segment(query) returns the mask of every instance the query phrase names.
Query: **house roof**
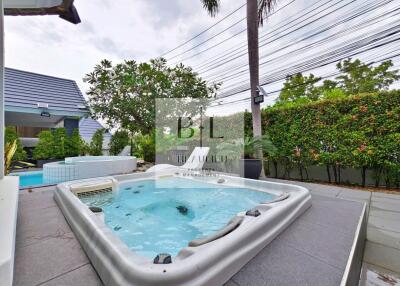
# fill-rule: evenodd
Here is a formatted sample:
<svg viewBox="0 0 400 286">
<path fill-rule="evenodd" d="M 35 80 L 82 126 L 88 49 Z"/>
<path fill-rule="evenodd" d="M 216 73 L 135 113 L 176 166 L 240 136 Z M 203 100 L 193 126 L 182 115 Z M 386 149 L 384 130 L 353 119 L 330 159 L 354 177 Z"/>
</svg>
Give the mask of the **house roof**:
<svg viewBox="0 0 400 286">
<path fill-rule="evenodd" d="M 17 1 L 13 0 L 4 0 L 4 14 L 7 15 L 19 16 L 20 15 L 24 16 L 41 15 L 59 15 L 59 17 L 65 20 L 74 24 L 77 24 L 81 22 L 79 15 L 74 5 L 74 0 L 21 0 Z"/>
<path fill-rule="evenodd" d="M 93 119 L 89 117 L 90 118 L 82 118 L 79 123 L 79 132 L 81 136 L 85 141 L 90 142 L 93 135 L 97 130 L 102 128 L 105 129 L 105 127 L 101 125 L 98 121 Z M 106 131 L 103 136 L 104 140 L 108 142 L 111 137 L 111 134 L 107 131 Z M 104 144 L 102 145 L 107 145 L 105 144 Z"/>
<path fill-rule="evenodd" d="M 39 103 L 44 104 L 48 104 L 48 108 L 43 108 L 48 112 L 66 116 L 71 115 L 83 115 L 87 113 L 85 100 L 80 90 L 75 81 L 67 79 L 44 75 L 15 69 L 9 68 L 5 68 L 5 85 L 4 89 L 5 99 L 5 110 L 10 111 L 39 113 L 44 110 L 38 107 Z"/>
</svg>

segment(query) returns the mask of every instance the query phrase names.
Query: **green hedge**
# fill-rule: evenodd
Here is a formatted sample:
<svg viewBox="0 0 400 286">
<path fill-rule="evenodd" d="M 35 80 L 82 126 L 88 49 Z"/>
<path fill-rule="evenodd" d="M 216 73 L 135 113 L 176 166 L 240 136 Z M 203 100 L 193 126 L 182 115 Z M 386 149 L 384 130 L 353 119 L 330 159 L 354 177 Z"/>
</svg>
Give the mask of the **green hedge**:
<svg viewBox="0 0 400 286">
<path fill-rule="evenodd" d="M 286 172 L 297 167 L 303 179 L 307 178 L 307 168 L 312 165 L 325 165 L 329 178 L 338 182 L 340 181 L 340 172 L 343 167 L 350 167 L 360 169 L 363 179 L 361 184 L 365 186 L 365 175 L 367 169 L 373 170 L 375 175 L 375 182 L 378 186 L 383 179 L 387 186 L 399 186 L 400 176 L 400 91 L 395 91 L 350 96 L 344 99 L 318 101 L 313 103 L 286 108 L 270 107 L 262 111 L 263 131 L 270 134 L 273 142 L 278 148 L 278 153 L 274 158 L 270 158 L 276 167 L 278 162 L 284 165 Z M 250 127 L 251 116 L 247 113 L 246 118 Z"/>
</svg>

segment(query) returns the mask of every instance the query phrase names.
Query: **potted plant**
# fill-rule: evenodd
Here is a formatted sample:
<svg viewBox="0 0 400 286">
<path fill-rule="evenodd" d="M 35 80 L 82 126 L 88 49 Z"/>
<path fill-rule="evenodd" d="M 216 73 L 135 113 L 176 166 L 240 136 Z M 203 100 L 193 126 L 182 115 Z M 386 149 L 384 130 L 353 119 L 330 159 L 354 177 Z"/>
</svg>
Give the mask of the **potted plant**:
<svg viewBox="0 0 400 286">
<path fill-rule="evenodd" d="M 247 178 L 254 179 L 258 179 L 260 175 L 262 168 L 262 160 L 255 157 L 258 149 L 262 150 L 264 154 L 273 155 L 277 150 L 270 139 L 269 135 L 267 134 L 260 137 L 246 137 L 242 140 L 237 140 L 232 143 L 223 143 L 218 146 L 218 156 L 226 157 L 226 158 L 239 157 L 239 171 L 241 176 Z"/>
</svg>

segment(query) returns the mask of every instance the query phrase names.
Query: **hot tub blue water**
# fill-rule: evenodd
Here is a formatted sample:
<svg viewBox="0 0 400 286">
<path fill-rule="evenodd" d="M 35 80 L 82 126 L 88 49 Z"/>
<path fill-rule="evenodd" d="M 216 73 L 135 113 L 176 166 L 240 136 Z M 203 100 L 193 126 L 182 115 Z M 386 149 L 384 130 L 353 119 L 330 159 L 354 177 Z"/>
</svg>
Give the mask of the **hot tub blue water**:
<svg viewBox="0 0 400 286">
<path fill-rule="evenodd" d="M 209 235 L 222 228 L 239 212 L 248 210 L 265 201 L 271 200 L 276 197 L 271 194 L 244 188 L 223 186 L 179 178 L 164 178 L 157 180 L 149 180 L 135 181 L 123 184 L 117 192 L 99 194 L 81 199 L 86 205 L 101 207 L 104 212 L 106 225 L 132 250 L 149 258 L 153 258 L 160 253 L 168 253 L 174 256 L 193 239 Z"/>
</svg>

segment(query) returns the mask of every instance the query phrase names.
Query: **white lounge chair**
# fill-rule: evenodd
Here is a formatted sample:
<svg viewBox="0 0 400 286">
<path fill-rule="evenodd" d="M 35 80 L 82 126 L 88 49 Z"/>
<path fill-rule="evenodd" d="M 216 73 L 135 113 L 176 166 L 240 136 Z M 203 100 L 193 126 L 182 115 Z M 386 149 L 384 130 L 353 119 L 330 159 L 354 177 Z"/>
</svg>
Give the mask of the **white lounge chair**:
<svg viewBox="0 0 400 286">
<path fill-rule="evenodd" d="M 128 145 L 124 147 L 122 151 L 117 155 L 119 156 L 130 156 L 131 148 L 132 147 Z"/>
<path fill-rule="evenodd" d="M 167 164 L 158 164 L 150 168 L 145 172 L 151 172 L 164 171 L 168 169 L 177 169 L 181 168 L 185 169 L 198 170 L 202 169 L 209 151 L 209 147 L 195 147 L 187 161 L 186 161 L 184 165 L 180 166 L 178 166 Z"/>
</svg>

